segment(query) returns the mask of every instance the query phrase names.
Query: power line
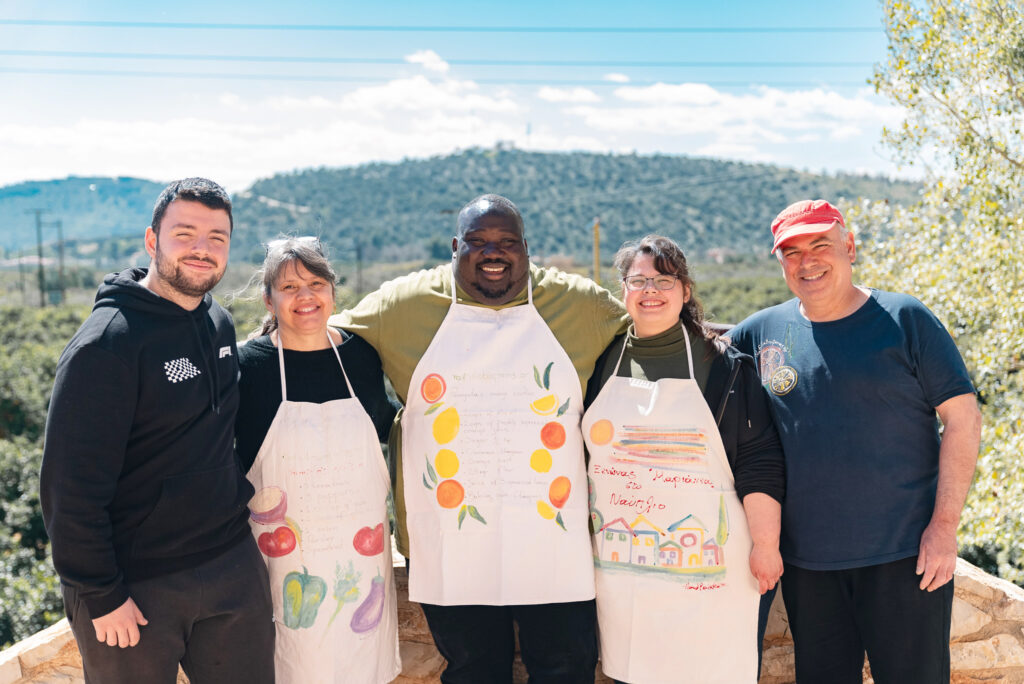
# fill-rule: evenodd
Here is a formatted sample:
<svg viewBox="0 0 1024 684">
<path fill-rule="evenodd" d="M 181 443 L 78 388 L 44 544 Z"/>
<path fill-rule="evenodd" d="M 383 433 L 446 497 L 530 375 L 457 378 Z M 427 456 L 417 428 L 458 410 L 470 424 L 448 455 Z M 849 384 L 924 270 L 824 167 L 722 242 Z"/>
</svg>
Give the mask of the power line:
<svg viewBox="0 0 1024 684">
<path fill-rule="evenodd" d="M 263 74 L 194 72 L 164 72 L 120 70 L 17 68 L 0 68 L 0 73 L 63 76 L 82 76 L 195 79 L 213 80 L 278 81 L 380 83 L 400 77 L 381 77 L 383 76 Z M 497 85 L 528 85 L 614 87 L 645 86 L 666 83 L 665 79 L 647 80 L 632 80 L 625 82 L 591 79 L 528 79 L 506 78 L 468 78 L 462 79 L 480 84 Z M 858 87 L 867 85 L 867 80 L 855 81 L 757 81 L 753 80 L 729 81 L 709 81 L 701 79 L 700 84 L 716 87 L 745 87 L 758 86 L 781 87 L 827 86 L 836 87 Z"/>
<path fill-rule="evenodd" d="M 339 57 L 201 54 L 68 51 L 0 49 L 0 55 L 28 57 L 146 60 L 214 61 L 239 62 L 353 64 L 410 64 L 409 60 L 404 57 Z M 546 66 L 569 67 L 690 67 L 795 68 L 799 67 L 818 68 L 871 67 L 874 62 L 828 61 L 687 61 L 660 60 L 656 61 L 590 60 L 513 60 L 466 58 L 443 59 L 448 64 L 460 66 Z"/>
<path fill-rule="evenodd" d="M 680 34 L 719 33 L 724 34 L 773 33 L 882 33 L 882 26 L 763 27 L 642 27 L 570 26 L 525 26 L 379 25 L 313 24 L 262 24 L 240 23 L 174 22 L 59 20 L 19 19 L 0 19 L 0 25 L 21 26 L 98 28 L 129 28 L 207 30 L 247 30 L 349 32 L 395 32 L 458 33 L 463 32 L 486 33 L 565 33 Z"/>
</svg>

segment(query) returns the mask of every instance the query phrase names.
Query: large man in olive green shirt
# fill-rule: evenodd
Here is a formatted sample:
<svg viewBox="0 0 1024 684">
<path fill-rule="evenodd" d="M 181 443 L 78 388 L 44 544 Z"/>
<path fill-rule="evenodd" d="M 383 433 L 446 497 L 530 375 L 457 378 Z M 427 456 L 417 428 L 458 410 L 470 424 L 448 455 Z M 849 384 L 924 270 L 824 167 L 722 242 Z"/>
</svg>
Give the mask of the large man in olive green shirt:
<svg viewBox="0 0 1024 684">
<path fill-rule="evenodd" d="M 459 214 L 452 244 L 454 262 L 387 282 L 365 298 L 356 308 L 331 317 L 330 324 L 359 334 L 378 351 L 385 371 L 403 404 L 408 400 L 414 371 L 452 307 L 453 268 L 456 303 L 498 310 L 529 305 L 528 283 L 532 285 L 532 304 L 574 366 L 583 393 L 600 352 L 627 326 L 623 304 L 591 280 L 551 268 L 538 268 L 529 262 L 521 215 L 511 201 L 496 195 L 485 195 L 470 202 Z M 518 622 L 522 655 L 533 682 L 592 682 L 597 656 L 593 600 L 536 605 L 422 605 L 437 646 L 449 663 L 442 679 L 446 683 L 510 682 L 513 651 L 512 622 Z M 396 537 L 400 552 L 409 556 L 398 422 L 390 444 L 397 453 L 395 499 L 398 522 Z M 499 324 L 482 344 L 504 347 Z"/>
</svg>

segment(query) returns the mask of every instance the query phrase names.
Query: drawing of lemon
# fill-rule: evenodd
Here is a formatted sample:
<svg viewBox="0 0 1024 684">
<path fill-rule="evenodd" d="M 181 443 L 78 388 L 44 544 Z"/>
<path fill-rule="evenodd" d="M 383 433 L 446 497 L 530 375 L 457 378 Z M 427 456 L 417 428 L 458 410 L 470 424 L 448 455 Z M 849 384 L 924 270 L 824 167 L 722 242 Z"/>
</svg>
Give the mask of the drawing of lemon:
<svg viewBox="0 0 1024 684">
<path fill-rule="evenodd" d="M 432 428 L 432 433 L 435 440 L 438 444 L 445 444 L 452 441 L 458 433 L 460 424 L 459 415 L 457 411 L 454 407 L 449 407 L 440 413 L 434 421 Z"/>
<path fill-rule="evenodd" d="M 558 397 L 554 394 L 550 394 L 533 401 L 530 405 L 531 410 L 538 415 L 545 416 L 555 413 L 558 407 Z"/>
<path fill-rule="evenodd" d="M 596 445 L 604 445 L 609 443 L 614 435 L 614 429 L 610 420 L 604 419 L 595 422 L 590 429 L 590 437 L 592 442 Z"/>
<path fill-rule="evenodd" d="M 546 502 L 542 501 L 537 501 L 537 511 L 542 518 L 549 520 L 554 518 L 556 514 L 555 510 Z"/>
<path fill-rule="evenodd" d="M 539 473 L 545 473 L 549 471 L 552 465 L 552 458 L 550 452 L 545 449 L 537 449 L 532 454 L 530 460 L 530 465 L 533 470 Z"/>
<path fill-rule="evenodd" d="M 459 461 L 455 452 L 449 449 L 440 449 L 435 458 L 435 468 L 438 475 L 442 478 L 449 478 L 456 474 L 459 468 Z"/>
<path fill-rule="evenodd" d="M 463 501 L 465 493 L 463 486 L 457 480 L 448 479 L 439 483 L 436 490 L 436 494 L 437 500 L 440 506 L 451 509 L 456 507 Z"/>
</svg>

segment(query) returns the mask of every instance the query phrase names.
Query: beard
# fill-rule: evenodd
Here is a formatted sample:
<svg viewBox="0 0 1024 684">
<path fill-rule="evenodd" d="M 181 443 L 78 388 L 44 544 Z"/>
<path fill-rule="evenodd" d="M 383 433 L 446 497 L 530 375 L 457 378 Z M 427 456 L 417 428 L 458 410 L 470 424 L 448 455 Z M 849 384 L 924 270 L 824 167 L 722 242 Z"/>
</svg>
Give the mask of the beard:
<svg viewBox="0 0 1024 684">
<path fill-rule="evenodd" d="M 224 270 L 212 273 L 207 277 L 191 278 L 185 274 L 180 263 L 172 262 L 164 257 L 157 246 L 155 262 L 157 273 L 162 280 L 169 286 L 181 294 L 188 297 L 201 297 L 216 286 L 224 274 Z M 211 264 L 216 267 L 216 263 L 209 259 L 198 259 Z"/>
</svg>

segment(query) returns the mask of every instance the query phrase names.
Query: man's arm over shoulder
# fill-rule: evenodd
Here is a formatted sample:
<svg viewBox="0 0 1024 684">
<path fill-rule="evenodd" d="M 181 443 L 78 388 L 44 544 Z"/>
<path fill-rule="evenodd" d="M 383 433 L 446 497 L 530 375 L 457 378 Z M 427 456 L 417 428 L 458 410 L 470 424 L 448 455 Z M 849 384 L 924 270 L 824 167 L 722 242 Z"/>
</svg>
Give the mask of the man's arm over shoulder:
<svg viewBox="0 0 1024 684">
<path fill-rule="evenodd" d="M 368 294 L 354 307 L 333 315 L 328 319 L 328 325 L 354 333 L 371 345 L 379 354 L 381 350 L 382 328 L 382 313 L 386 308 L 386 294 L 383 288 Z"/>
<path fill-rule="evenodd" d="M 981 416 L 975 395 L 970 393 L 949 398 L 935 408 L 943 425 L 939 456 L 939 472 L 935 506 L 931 519 L 922 536 L 916 571 L 922 576 L 920 588 L 932 591 L 942 586 L 952 578 L 956 560 L 957 548 L 956 534 L 962 509 L 973 478 L 980 442 Z"/>
<path fill-rule="evenodd" d="M 115 495 L 135 410 L 137 380 L 130 369 L 109 350 L 93 345 L 66 349 L 59 362 L 48 415 L 40 480 L 40 497 L 45 525 L 50 538 L 54 565 L 63 582 L 76 588 L 94 618 L 118 609 L 129 597 L 116 561 L 112 538 L 112 527 L 107 508 Z"/>
</svg>

